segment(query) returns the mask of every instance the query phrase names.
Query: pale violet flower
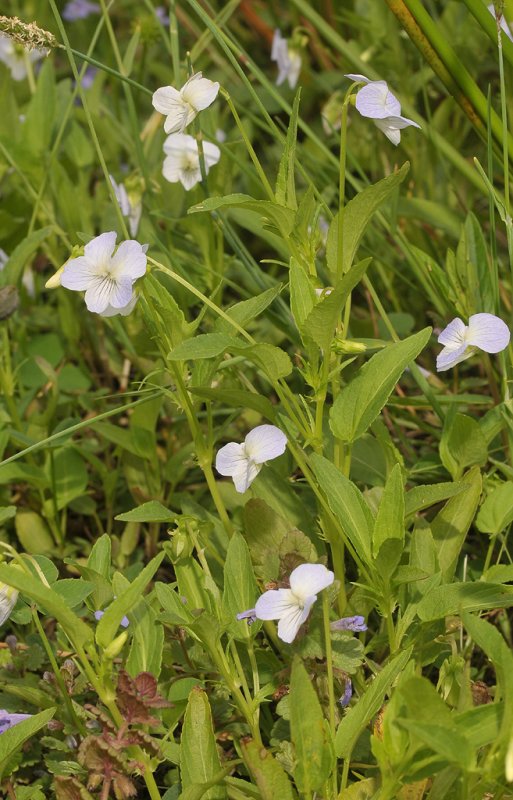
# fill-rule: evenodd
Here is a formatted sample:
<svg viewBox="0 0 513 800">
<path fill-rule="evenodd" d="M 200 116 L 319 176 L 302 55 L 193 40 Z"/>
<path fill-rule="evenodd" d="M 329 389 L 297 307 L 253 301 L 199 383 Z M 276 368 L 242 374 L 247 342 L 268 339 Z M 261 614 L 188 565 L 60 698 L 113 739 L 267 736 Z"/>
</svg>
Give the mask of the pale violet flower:
<svg viewBox="0 0 513 800">
<path fill-rule="evenodd" d="M 189 190 L 202 180 L 198 147 L 197 141 L 189 134 L 176 133 L 168 136 L 165 141 L 163 149 L 166 154 L 162 171 L 165 178 L 172 183 L 181 182 L 185 189 Z M 207 174 L 212 166 L 218 163 L 221 153 L 217 145 L 203 140 L 203 151 L 205 170 Z"/>
<path fill-rule="evenodd" d="M 154 8 L 155 15 L 163 26 L 169 26 L 170 22 L 170 18 L 166 11 L 165 6 L 158 6 Z"/>
<path fill-rule="evenodd" d="M 290 46 L 288 40 L 282 37 L 280 30 L 276 29 L 274 33 L 271 52 L 271 60 L 276 62 L 278 67 L 278 74 L 275 85 L 279 86 L 287 80 L 289 87 L 293 90 L 297 84 L 302 64 L 301 56 L 299 51 Z"/>
<path fill-rule="evenodd" d="M 116 248 L 116 231 L 101 234 L 89 242 L 84 249 L 84 255 L 67 260 L 60 275 L 60 284 L 68 289 L 85 292 L 85 300 L 88 310 L 96 313 L 109 315 L 114 310 L 120 313 L 134 300 L 133 283 L 146 273 L 146 261 L 145 249 L 135 240 L 124 241 Z"/>
<path fill-rule="evenodd" d="M 342 618 L 330 624 L 331 630 L 338 631 L 365 632 L 367 628 L 364 617 L 360 615 L 354 615 L 356 616 Z"/>
<path fill-rule="evenodd" d="M 338 701 L 342 708 L 347 707 L 351 699 L 353 692 L 352 686 L 352 682 L 350 678 L 347 678 L 345 682 L 345 688 L 343 694 Z"/>
<path fill-rule="evenodd" d="M 503 14 L 500 17 L 500 26 L 503 32 L 507 35 L 509 39 L 513 41 L 513 35 L 509 26 Z M 496 18 L 496 14 L 494 4 L 492 3 L 487 6 L 487 10 Z"/>
<path fill-rule="evenodd" d="M 243 443 L 232 442 L 222 447 L 217 453 L 215 465 L 217 470 L 221 475 L 232 477 L 237 492 L 244 493 L 249 487 L 260 471 L 265 462 L 278 457 L 285 452 L 287 441 L 285 434 L 275 426 L 264 424 L 252 429 L 247 435 Z"/>
<path fill-rule="evenodd" d="M 41 49 L 26 50 L 20 45 L 15 43 L 11 38 L 0 32 L 0 62 L 2 62 L 7 66 L 11 73 L 12 78 L 16 81 L 21 81 L 27 76 L 27 61 L 34 62 L 46 56 L 48 51 Z"/>
<path fill-rule="evenodd" d="M 123 616 L 120 623 L 121 627 L 126 628 L 129 626 L 129 620 L 127 616 Z M 105 612 L 102 610 L 98 610 L 94 612 L 94 616 L 97 621 L 99 621 L 103 616 Z"/>
<path fill-rule="evenodd" d="M 5 267 L 9 259 L 9 257 L 7 253 L 1 248 L 0 249 L 0 271 L 2 271 Z"/>
<path fill-rule="evenodd" d="M 99 4 L 95 2 L 90 2 L 90 0 L 69 0 L 62 13 L 62 16 L 66 21 L 71 22 L 87 18 L 92 14 L 98 14 L 101 12 L 101 8 Z"/>
<path fill-rule="evenodd" d="M 4 623 L 9 617 L 17 601 L 19 592 L 15 589 L 1 582 L 0 587 L 0 625 L 3 625 Z"/>
<path fill-rule="evenodd" d="M 29 714 L 11 713 L 5 710 L 0 710 L 0 735 L 15 725 L 33 716 Z"/>
<path fill-rule="evenodd" d="M 355 103 L 356 108 L 362 116 L 373 119 L 375 124 L 387 137 L 395 145 L 399 145 L 401 137 L 400 130 L 409 126 L 420 127 L 416 122 L 401 115 L 401 104 L 392 93 L 385 81 L 371 81 L 361 74 L 345 74 L 346 78 L 366 84 L 357 92 Z"/>
<path fill-rule="evenodd" d="M 494 315 L 487 313 L 479 313 L 469 317 L 469 324 L 465 325 L 461 319 L 454 318 L 438 337 L 438 342 L 445 346 L 437 357 L 436 365 L 437 371 L 444 371 L 451 368 L 474 354 L 478 348 L 492 355 L 503 350 L 508 346 L 510 339 L 510 332 L 504 321 Z"/>
<path fill-rule="evenodd" d="M 128 218 L 130 236 L 135 237 L 137 233 L 142 213 L 142 206 L 141 202 L 132 202 L 123 183 L 117 184 L 112 175 L 109 175 L 110 181 L 114 191 L 120 209 L 123 216 Z"/>
<path fill-rule="evenodd" d="M 302 564 L 290 574 L 290 589 L 267 590 L 257 601 L 255 608 L 237 615 L 237 619 L 279 620 L 278 627 L 278 638 L 287 643 L 291 643 L 295 638 L 301 626 L 307 618 L 313 605 L 317 599 L 317 594 L 334 582 L 334 573 L 321 564 Z"/>
<path fill-rule="evenodd" d="M 160 113 L 166 116 L 164 127 L 165 133 L 182 133 L 189 124 L 194 120 L 198 113 L 211 105 L 216 98 L 219 90 L 219 83 L 202 77 L 202 73 L 200 72 L 191 76 L 180 90 L 170 86 L 161 87 L 154 92 L 152 102 L 155 109 Z"/>
</svg>

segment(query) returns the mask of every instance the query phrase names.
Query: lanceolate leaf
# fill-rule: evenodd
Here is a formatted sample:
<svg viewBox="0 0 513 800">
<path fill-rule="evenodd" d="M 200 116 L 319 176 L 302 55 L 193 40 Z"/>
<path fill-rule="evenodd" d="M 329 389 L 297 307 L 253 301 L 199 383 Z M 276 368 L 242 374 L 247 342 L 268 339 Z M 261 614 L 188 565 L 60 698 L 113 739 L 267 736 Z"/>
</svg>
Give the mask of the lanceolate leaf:
<svg viewBox="0 0 513 800">
<path fill-rule="evenodd" d="M 212 716 L 207 694 L 200 687 L 195 687 L 190 693 L 182 729 L 180 752 L 180 768 L 182 788 L 185 791 L 194 785 L 210 782 L 215 776 L 220 775 L 220 762 L 212 725 Z M 226 793 L 224 786 L 218 785 L 207 790 L 203 796 L 203 800 L 224 800 Z"/>
<path fill-rule="evenodd" d="M 0 735 L 0 780 L 2 780 L 4 772 L 11 758 L 22 746 L 29 738 L 44 727 L 55 714 L 56 708 L 49 708 L 33 716 L 18 723 Z"/>
</svg>

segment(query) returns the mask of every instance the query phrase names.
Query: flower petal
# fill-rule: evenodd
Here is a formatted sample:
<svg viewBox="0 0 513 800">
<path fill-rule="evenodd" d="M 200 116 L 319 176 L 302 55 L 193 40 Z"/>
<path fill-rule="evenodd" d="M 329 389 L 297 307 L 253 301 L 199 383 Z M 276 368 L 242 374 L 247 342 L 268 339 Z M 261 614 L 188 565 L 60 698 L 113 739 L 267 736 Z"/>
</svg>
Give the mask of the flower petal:
<svg viewBox="0 0 513 800">
<path fill-rule="evenodd" d="M 360 82 L 366 84 L 371 83 L 371 80 L 369 79 L 365 76 L 361 74 L 354 74 L 348 73 L 350 74 L 346 74 L 343 76 L 355 82 Z"/>
<path fill-rule="evenodd" d="M 104 311 L 101 312 L 101 316 L 106 317 L 111 317 L 117 315 L 125 316 L 129 315 L 135 306 L 138 299 L 138 295 L 134 292 L 133 296 L 127 305 L 123 307 L 119 308 L 115 308 L 111 305 L 107 306 Z"/>
<path fill-rule="evenodd" d="M 112 295 L 116 288 L 116 282 L 108 277 L 97 276 L 89 285 L 85 294 L 85 300 L 88 310 L 97 313 L 101 313 L 106 310 L 108 306 L 112 305 L 111 301 Z"/>
<path fill-rule="evenodd" d="M 240 493 L 246 492 L 253 481 L 256 478 L 262 467 L 251 460 L 246 460 L 243 465 L 242 462 L 240 465 L 235 471 L 232 476 L 236 491 Z"/>
<path fill-rule="evenodd" d="M 218 82 L 214 82 L 203 77 L 201 72 L 194 75 L 189 79 L 181 90 L 181 97 L 197 111 L 204 110 L 213 103 L 217 96 L 220 86 Z"/>
<path fill-rule="evenodd" d="M 330 630 L 343 631 L 362 632 L 367 630 L 367 626 L 364 617 L 360 615 L 356 615 L 354 616 L 342 618 L 330 624 Z"/>
<path fill-rule="evenodd" d="M 371 81 L 357 93 L 355 104 L 358 111 L 363 116 L 375 119 L 383 119 L 389 116 L 401 114 L 401 107 L 397 98 L 393 95 L 385 81 Z"/>
<path fill-rule="evenodd" d="M 271 425 L 262 425 L 256 427 L 248 433 L 245 439 L 245 450 L 248 457 L 258 465 L 281 455 L 285 452 L 287 441 L 285 434 L 275 426 Z"/>
<path fill-rule="evenodd" d="M 447 370 L 473 355 L 474 351 L 464 343 L 458 348 L 448 346 L 444 347 L 437 357 L 436 364 L 436 368 L 438 372 Z"/>
<path fill-rule="evenodd" d="M 401 137 L 400 130 L 390 127 L 388 123 L 388 118 L 382 120 L 375 119 L 374 123 L 396 147 L 400 144 Z"/>
<path fill-rule="evenodd" d="M 109 260 L 115 246 L 117 235 L 115 231 L 111 231 L 102 234 L 92 239 L 84 248 L 84 255 L 92 262 L 96 264 L 103 264 Z"/>
<path fill-rule="evenodd" d="M 385 121 L 390 128 L 399 130 L 411 126 L 421 129 L 420 125 L 412 120 L 403 116 L 398 116 L 390 115 Z"/>
<path fill-rule="evenodd" d="M 210 142 L 204 141 L 203 144 L 203 149 L 205 164 L 207 172 L 213 165 L 217 164 L 221 156 L 221 152 L 218 146 Z"/>
<path fill-rule="evenodd" d="M 334 582 L 334 573 L 321 564 L 303 564 L 294 569 L 290 576 L 290 587 L 295 596 L 304 600 L 309 597 L 315 595 Z"/>
<path fill-rule="evenodd" d="M 116 309 L 123 309 L 127 307 L 131 301 L 133 296 L 133 292 L 132 281 L 128 278 L 124 278 L 118 281 L 115 281 L 110 293 L 109 305 Z M 105 312 L 106 308 L 102 310 Z"/>
<path fill-rule="evenodd" d="M 454 318 L 438 336 L 438 343 L 449 346 L 449 347 L 458 348 L 465 343 L 465 335 L 467 327 L 460 318 Z"/>
<path fill-rule="evenodd" d="M 283 641 L 287 643 L 292 643 L 296 636 L 301 626 L 306 620 L 310 612 L 311 607 L 316 598 L 314 597 L 307 602 L 303 608 L 296 606 L 295 609 L 290 609 L 280 620 L 278 626 L 278 637 Z"/>
<path fill-rule="evenodd" d="M 480 313 L 470 316 L 468 330 L 466 336 L 466 340 L 468 344 L 478 347 L 488 353 L 497 353 L 503 350 L 508 346 L 510 339 L 510 331 L 505 322 L 495 315 L 487 313 Z"/>
<path fill-rule="evenodd" d="M 60 281 L 58 282 L 64 287 L 76 291 L 84 291 L 88 289 L 90 285 L 98 276 L 98 270 L 95 264 L 88 258 L 84 256 L 80 256 L 74 259 L 70 259 L 61 269 L 62 270 L 59 274 Z M 53 281 L 49 288 L 53 288 L 55 284 Z M 51 277 L 56 279 L 56 275 Z"/>
<path fill-rule="evenodd" d="M 255 613 L 258 619 L 265 620 L 281 619 L 285 615 L 298 608 L 298 604 L 297 600 L 290 589 L 280 589 L 276 590 L 270 590 L 263 593 L 257 601 L 255 607 Z"/>
<path fill-rule="evenodd" d="M 120 244 L 111 261 L 111 275 L 118 281 L 129 279 L 132 283 L 145 274 L 146 270 L 147 259 L 141 245 L 135 240 L 126 240 Z"/>
<path fill-rule="evenodd" d="M 166 115 L 172 115 L 178 112 L 184 105 L 180 91 L 171 86 L 164 86 L 166 87 L 161 87 L 154 92 L 152 98 L 152 106 L 160 113 Z"/>
</svg>

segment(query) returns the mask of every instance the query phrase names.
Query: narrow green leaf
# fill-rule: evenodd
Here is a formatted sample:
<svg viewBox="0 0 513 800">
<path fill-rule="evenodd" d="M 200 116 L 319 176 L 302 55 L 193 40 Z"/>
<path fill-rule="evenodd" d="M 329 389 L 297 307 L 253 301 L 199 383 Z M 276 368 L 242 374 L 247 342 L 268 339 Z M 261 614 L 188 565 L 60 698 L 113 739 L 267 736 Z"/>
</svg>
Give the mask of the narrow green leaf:
<svg viewBox="0 0 513 800">
<path fill-rule="evenodd" d="M 158 523 L 171 522 L 175 520 L 176 514 L 168 509 L 158 501 L 153 500 L 142 504 L 131 510 L 117 515 L 114 519 L 126 522 Z"/>
<path fill-rule="evenodd" d="M 187 210 L 189 214 L 214 211 L 220 208 L 240 208 L 254 212 L 273 223 L 283 237 L 290 235 L 294 226 L 295 214 L 293 210 L 284 206 L 265 200 L 257 200 L 249 195 L 241 194 L 233 194 L 222 197 L 210 197 Z"/>
<path fill-rule="evenodd" d="M 53 707 L 45 710 L 31 717 L 20 722 L 2 733 L 0 737 L 0 780 L 2 780 L 5 770 L 11 758 L 22 746 L 28 739 L 44 727 L 55 714 L 56 708 Z"/>
<path fill-rule="evenodd" d="M 417 614 L 421 620 L 426 621 L 441 619 L 449 615 L 457 614 L 463 611 L 480 611 L 493 608 L 504 608 L 513 606 L 513 586 L 505 586 L 498 584 L 486 583 L 482 581 L 474 582 L 460 582 L 443 585 L 431 589 L 417 605 Z"/>
<path fill-rule="evenodd" d="M 212 718 L 210 706 L 207 695 L 201 688 L 195 687 L 190 693 L 183 723 L 180 748 L 180 769 L 182 788 L 183 792 L 195 785 L 209 782 L 220 773 L 221 767 L 212 725 Z M 203 800 L 226 800 L 226 789 L 220 784 L 207 790 L 203 795 Z"/>
<path fill-rule="evenodd" d="M 189 387 L 190 392 L 201 399 L 219 401 L 234 408 L 248 408 L 256 411 L 272 422 L 275 421 L 276 409 L 268 399 L 262 395 L 253 392 L 235 389 L 227 388 L 223 386 L 219 388 L 204 387 Z"/>
<path fill-rule="evenodd" d="M 398 655 L 383 668 L 368 686 L 365 692 L 355 705 L 351 707 L 339 725 L 336 736 L 335 745 L 337 756 L 343 758 L 350 758 L 353 749 L 359 737 L 372 718 L 380 709 L 386 695 L 390 690 L 396 679 L 406 666 L 412 654 L 412 647 Z"/>
<path fill-rule="evenodd" d="M 297 132 L 301 88 L 298 88 L 294 100 L 291 114 L 284 148 L 280 162 L 277 179 L 275 193 L 276 202 L 293 210 L 297 210 L 297 205 L 295 187 L 295 178 L 294 174 Z"/>
<path fill-rule="evenodd" d="M 405 498 L 405 516 L 407 517 L 460 493 L 467 489 L 467 485 L 461 482 L 455 482 L 453 483 L 441 483 L 416 486 L 406 493 Z"/>
<path fill-rule="evenodd" d="M 296 763 L 294 777 L 299 790 L 307 796 L 320 790 L 334 767 L 331 745 L 328 738 L 328 730 L 317 695 L 307 671 L 297 656 L 293 662 L 290 689 L 290 721 L 292 741 L 295 747 Z"/>
<path fill-rule="evenodd" d="M 241 612 L 253 608 L 255 603 L 258 591 L 252 565 L 250 552 L 245 540 L 239 533 L 235 533 L 230 540 L 224 568 L 224 580 L 223 609 L 229 622 L 229 630 L 235 638 L 246 641 L 252 632 L 248 625 L 246 620 L 236 621 L 236 615 Z"/>
<path fill-rule="evenodd" d="M 296 796 L 286 772 L 274 758 L 270 752 L 260 747 L 253 741 L 242 740 L 241 746 L 244 761 L 260 791 L 261 800 L 295 800 Z"/>
<path fill-rule="evenodd" d="M 301 331 L 303 324 L 314 307 L 316 303 L 316 296 L 309 277 L 305 270 L 293 256 L 290 261 L 289 275 L 290 277 L 290 293 L 291 309 L 297 328 Z"/>
<path fill-rule="evenodd" d="M 475 516 L 481 495 L 482 481 L 480 472 L 478 467 L 474 467 L 463 476 L 462 482 L 468 486 L 467 490 L 449 499 L 444 508 L 440 511 L 432 522 L 431 528 L 444 581 L 449 582 L 454 575 L 460 554 L 466 535 Z"/>
<path fill-rule="evenodd" d="M 266 310 L 280 294 L 283 285 L 278 284 L 251 298 L 237 303 L 226 309 L 226 314 L 240 326 L 245 327 L 252 321 Z M 215 324 L 216 331 L 229 334 L 233 332 L 233 327 L 225 318 L 218 318 Z"/>
<path fill-rule="evenodd" d="M 108 580 L 110 576 L 111 562 L 111 539 L 109 535 L 105 533 L 95 542 L 87 561 L 87 567 L 96 572 L 104 578 Z"/>
<path fill-rule="evenodd" d="M 330 412 L 330 425 L 334 435 L 346 442 L 353 442 L 367 430 L 383 408 L 400 377 L 406 368 L 418 355 L 428 342 L 432 328 L 426 328 L 416 334 L 402 341 L 391 344 L 373 356 L 363 367 L 357 375 L 339 394 Z"/>
<path fill-rule="evenodd" d="M 385 486 L 375 520 L 372 543 L 373 555 L 377 556 L 383 543 L 391 539 L 398 539 L 404 542 L 404 509 L 405 505 L 402 472 L 400 464 L 396 464 L 392 470 Z"/>
</svg>

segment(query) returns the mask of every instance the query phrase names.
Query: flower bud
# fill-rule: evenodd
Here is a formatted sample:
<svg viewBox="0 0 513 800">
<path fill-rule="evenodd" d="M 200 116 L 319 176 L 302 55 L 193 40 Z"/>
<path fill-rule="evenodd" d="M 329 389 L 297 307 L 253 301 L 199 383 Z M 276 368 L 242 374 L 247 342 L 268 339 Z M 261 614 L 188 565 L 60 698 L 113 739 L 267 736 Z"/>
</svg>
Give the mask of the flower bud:
<svg viewBox="0 0 513 800">
<path fill-rule="evenodd" d="M 338 354 L 344 354 L 357 355 L 365 352 L 367 348 L 366 345 L 360 342 L 346 340 L 339 337 L 336 337 L 331 348 Z"/>
<path fill-rule="evenodd" d="M 108 646 L 104 651 L 103 655 L 106 660 L 113 660 L 118 656 L 126 642 L 129 634 L 125 631 L 118 635 Z"/>
</svg>

